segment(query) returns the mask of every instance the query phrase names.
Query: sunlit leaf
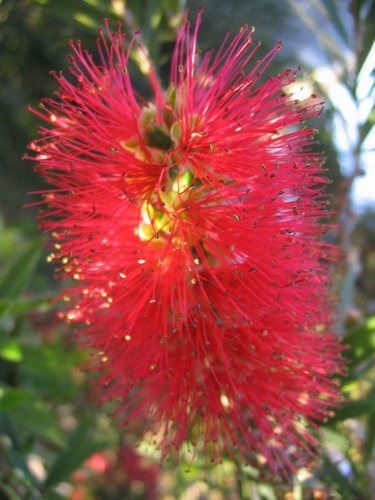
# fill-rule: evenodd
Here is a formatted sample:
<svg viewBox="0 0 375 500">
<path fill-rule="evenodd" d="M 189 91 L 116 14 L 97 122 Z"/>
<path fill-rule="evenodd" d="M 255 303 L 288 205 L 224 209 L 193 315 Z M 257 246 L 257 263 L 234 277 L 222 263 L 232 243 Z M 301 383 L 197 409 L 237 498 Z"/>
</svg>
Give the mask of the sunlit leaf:
<svg viewBox="0 0 375 500">
<path fill-rule="evenodd" d="M 21 347 L 18 341 L 16 340 L 10 340 L 0 344 L 0 358 L 13 362 L 20 362 L 22 359 L 22 352 Z"/>
<path fill-rule="evenodd" d="M 241 468 L 241 472 L 243 475 L 251 480 L 255 480 L 256 481 L 259 477 L 260 473 L 259 470 L 254 467 L 250 465 L 247 465 Z"/>
<path fill-rule="evenodd" d="M 73 18 L 84 26 L 90 29 L 97 29 L 97 24 L 93 18 L 86 14 L 82 12 L 77 12 L 79 13 L 74 14 Z"/>
<path fill-rule="evenodd" d="M 103 19 L 105 18 L 112 19 L 114 22 L 117 17 L 116 12 L 109 1 L 103 0 L 85 0 L 78 2 L 75 0 L 65 0 L 62 2 L 53 1 L 44 7 L 44 12 L 56 21 L 63 22 L 70 25 L 72 19 L 89 30 L 97 33 L 98 27 L 103 24 Z"/>
<path fill-rule="evenodd" d="M 319 433 L 321 441 L 323 445 L 328 446 L 333 445 L 337 449 L 344 453 L 346 453 L 350 446 L 349 440 L 346 435 L 341 432 L 338 432 L 335 428 L 326 426 L 320 429 Z"/>
<path fill-rule="evenodd" d="M 258 491 L 262 500 L 277 500 L 273 487 L 269 484 L 263 483 L 261 483 L 257 485 L 257 487 Z"/>
</svg>

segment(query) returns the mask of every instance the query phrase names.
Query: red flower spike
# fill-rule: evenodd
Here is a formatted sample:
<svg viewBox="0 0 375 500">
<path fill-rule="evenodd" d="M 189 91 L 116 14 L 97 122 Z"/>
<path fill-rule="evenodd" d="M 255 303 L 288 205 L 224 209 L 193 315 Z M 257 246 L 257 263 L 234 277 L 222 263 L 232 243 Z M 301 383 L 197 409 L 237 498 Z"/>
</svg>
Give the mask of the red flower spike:
<svg viewBox="0 0 375 500">
<path fill-rule="evenodd" d="M 246 26 L 233 38 L 227 37 L 217 53 L 200 54 L 196 49 L 200 12 L 193 34 L 187 19 L 179 33 L 172 64 L 170 87 L 165 93 L 150 66 L 150 80 L 155 96 L 154 102 L 142 102 L 133 89 L 127 66 L 133 42 L 126 51 L 120 26 L 117 33 L 99 31 L 100 66 L 76 43 L 72 43 L 71 82 L 63 76 L 54 75 L 59 85 L 57 98 L 43 100 L 41 111 L 32 111 L 48 123 L 31 147 L 41 173 L 54 187 L 44 193 L 46 209 L 40 217 L 43 229 L 52 233 L 56 245 L 49 259 L 60 261 L 59 276 L 78 281 L 64 293 L 71 306 L 65 316 L 68 321 L 85 325 L 77 331 L 78 342 L 92 353 L 89 369 L 101 372 L 94 391 L 102 401 L 118 400 L 115 413 L 130 428 L 153 434 L 164 458 L 178 453 L 184 441 L 202 444 L 209 458 L 218 463 L 226 450 L 232 457 L 235 448 L 246 462 L 256 453 L 264 456 L 274 471 L 291 471 L 313 455 L 315 440 L 308 429 L 326 418 L 339 401 L 339 391 L 331 376 L 342 371 L 341 349 L 332 331 L 332 308 L 329 296 L 329 262 L 336 258 L 336 249 L 322 239 L 326 228 L 320 222 L 327 209 L 321 154 L 310 151 L 315 131 L 300 124 L 321 112 L 322 103 L 315 96 L 300 102 L 282 89 L 295 81 L 296 72 L 288 70 L 267 80 L 260 79 L 280 48 L 280 43 L 248 71 L 247 67 L 259 46 L 252 46 L 251 33 Z"/>
</svg>

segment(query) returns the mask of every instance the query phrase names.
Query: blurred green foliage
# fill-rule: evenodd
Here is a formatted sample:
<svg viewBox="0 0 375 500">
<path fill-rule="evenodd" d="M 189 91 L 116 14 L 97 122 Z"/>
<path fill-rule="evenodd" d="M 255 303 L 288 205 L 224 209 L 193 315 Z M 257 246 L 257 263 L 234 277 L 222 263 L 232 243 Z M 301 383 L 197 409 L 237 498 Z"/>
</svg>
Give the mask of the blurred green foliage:
<svg viewBox="0 0 375 500">
<path fill-rule="evenodd" d="M 256 36 L 265 42 L 265 50 L 279 38 L 285 38 L 287 50 L 280 62 L 283 66 L 288 57 L 295 67 L 299 56 L 295 41 L 306 36 L 333 66 L 339 62 L 343 69 L 340 77 L 357 105 L 358 75 L 371 49 L 375 1 L 352 0 L 349 13 L 341 1 L 327 0 L 309 2 L 236 0 L 232 2 L 165 0 L 1 0 L 0 5 L 0 176 L 0 498 L 9 499 L 148 499 L 215 499 L 236 498 L 297 500 L 306 499 L 368 499 L 375 496 L 375 388 L 375 318 L 374 314 L 375 236 L 373 209 L 364 214 L 353 233 L 341 232 L 351 243 L 344 251 L 345 257 L 356 255 L 363 269 L 349 283 L 352 301 L 343 312 L 344 341 L 347 345 L 348 372 L 341 382 L 347 401 L 317 434 L 321 442 L 320 459 L 308 468 L 301 470 L 288 482 L 273 477 L 266 466 L 258 468 L 239 466 L 239 474 L 229 460 L 208 471 L 201 457 L 189 466 L 189 451 L 179 465 L 167 464 L 161 470 L 157 465 L 158 453 L 145 443 L 135 446 L 138 438 L 118 429 L 108 416 L 109 408 L 100 408 L 89 402 L 87 376 L 77 368 L 85 359 L 71 341 L 72 332 L 56 318 L 55 285 L 42 259 L 42 242 L 36 234 L 33 208 L 22 212 L 22 206 L 30 201 L 25 192 L 36 190 L 41 186 L 30 165 L 21 161 L 26 146 L 35 135 L 35 118 L 26 112 L 26 104 L 36 105 L 42 97 L 53 93 L 55 81 L 47 76 L 50 69 L 65 70 L 67 65 L 67 40 L 79 37 L 85 46 L 94 47 L 98 28 L 105 16 L 113 23 L 120 19 L 130 34 L 138 29 L 162 78 L 166 78 L 174 40 L 186 8 L 190 8 L 192 17 L 202 3 L 206 8 L 201 35 L 202 48 L 217 46 L 227 28 L 236 28 L 245 21 L 257 25 Z M 332 139 L 334 117 L 342 112 L 326 94 L 329 110 L 322 122 L 313 125 L 321 129 L 321 145 L 327 152 L 330 177 L 335 179 L 332 190 L 338 214 L 348 199 L 351 186 L 339 171 L 340 152 Z M 358 123 L 358 139 L 352 151 L 354 161 L 360 160 L 362 147 L 374 123 L 374 115 L 371 111 L 365 121 Z M 351 275 L 347 268 L 337 270 L 339 287 L 345 288 Z M 315 81 L 313 67 L 302 76 L 325 93 L 324 87 Z M 361 167 L 359 162 L 354 168 L 352 182 Z M 327 30 L 318 30 L 323 18 Z M 275 12 L 280 26 L 275 30 Z M 308 36 L 303 21 L 311 28 Z"/>
</svg>

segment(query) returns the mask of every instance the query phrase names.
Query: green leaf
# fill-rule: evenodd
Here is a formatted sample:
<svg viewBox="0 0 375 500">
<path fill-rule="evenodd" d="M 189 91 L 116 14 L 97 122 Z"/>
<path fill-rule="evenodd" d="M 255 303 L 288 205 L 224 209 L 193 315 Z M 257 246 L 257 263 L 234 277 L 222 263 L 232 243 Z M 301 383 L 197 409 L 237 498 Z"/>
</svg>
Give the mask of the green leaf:
<svg viewBox="0 0 375 500">
<path fill-rule="evenodd" d="M 264 500 L 277 500 L 277 498 L 274 489 L 271 484 L 264 483 L 260 483 L 256 486 L 258 486 L 258 491 L 261 499 Z"/>
<path fill-rule="evenodd" d="M 25 404 L 10 408 L 8 412 L 14 423 L 21 426 L 36 436 L 56 446 L 62 446 L 64 443 L 64 436 L 56 421 L 56 418 L 43 401 L 39 399 L 33 399 Z"/>
<path fill-rule="evenodd" d="M 7 313 L 8 313 L 10 308 L 11 302 L 7 300 L 1 299 L 0 300 L 0 319 Z"/>
<path fill-rule="evenodd" d="M 330 427 L 329 424 L 320 428 L 319 433 L 321 442 L 324 446 L 328 446 L 332 445 L 341 452 L 345 454 L 350 447 L 350 443 L 348 437 L 344 434 L 342 432 L 338 432 L 335 427 Z"/>
<path fill-rule="evenodd" d="M 16 430 L 13 422 L 8 413 L 4 412 L 0 412 L 0 434 L 8 436 L 11 440 L 14 448 L 20 451 L 22 450 L 22 445 L 20 441 L 20 437 L 18 432 Z"/>
<path fill-rule="evenodd" d="M 14 491 L 11 486 L 4 484 L 0 484 L 0 494 L 5 494 L 5 497 L 3 497 L 7 500 L 19 500 L 20 498 Z"/>
<path fill-rule="evenodd" d="M 353 368 L 372 357 L 375 352 L 375 315 L 366 321 L 365 323 L 351 331 L 349 334 L 344 337 L 343 342 L 349 346 L 349 351 L 346 352 L 346 355 L 349 359 L 349 368 Z"/>
<path fill-rule="evenodd" d="M 107 447 L 108 447 L 109 443 L 104 441 L 98 442 L 93 441 L 89 426 L 86 422 L 83 422 L 71 436 L 68 443 L 67 448 L 63 450 L 58 456 L 49 473 L 45 483 L 47 487 L 53 486 L 69 478 L 73 471 L 77 469 L 84 461 L 94 453 Z"/>
<path fill-rule="evenodd" d="M 44 296 L 29 298 L 22 299 L 18 298 L 14 300 L 8 300 L 0 299 L 0 320 L 7 314 L 14 316 L 24 315 L 30 312 L 34 311 L 41 310 L 45 311 L 51 308 L 50 300 L 55 296 L 50 294 L 48 296 Z"/>
<path fill-rule="evenodd" d="M 32 393 L 28 391 L 21 389 L 8 388 L 0 387 L 0 411 L 8 411 L 13 409 L 19 406 L 24 404 L 31 399 Z"/>
<path fill-rule="evenodd" d="M 373 128 L 375 124 L 375 109 L 372 109 L 365 123 L 363 123 L 360 127 L 360 144 L 362 144 L 366 139 L 369 134 Z"/>
<path fill-rule="evenodd" d="M 352 0 L 350 10 L 353 15 L 356 22 L 356 24 L 359 20 L 360 16 L 360 12 L 363 1 L 364 0 Z"/>
<path fill-rule="evenodd" d="M 22 354 L 21 347 L 18 341 L 16 340 L 8 340 L 1 344 L 0 345 L 0 358 L 12 362 L 20 362 L 22 359 Z"/>
<path fill-rule="evenodd" d="M 80 385 L 74 380 L 73 373 L 77 365 L 81 364 L 85 358 L 83 353 L 62 342 L 55 342 L 57 343 L 46 345 L 24 345 L 22 349 L 24 360 L 20 367 L 20 381 L 23 387 L 34 391 L 53 400 L 66 398 L 70 399 L 73 398 Z"/>
<path fill-rule="evenodd" d="M 111 2 L 98 0 L 90 1 L 85 0 L 78 2 L 75 0 L 65 0 L 62 2 L 50 2 L 45 6 L 43 6 L 43 10 L 46 16 L 57 22 L 71 23 L 72 19 L 86 28 L 96 34 L 99 26 L 103 24 L 103 19 L 106 18 L 113 20 L 117 19 L 116 13 L 111 4 Z M 42 4 L 41 0 L 38 1 Z"/>
<path fill-rule="evenodd" d="M 0 299 L 16 299 L 27 285 L 35 270 L 39 260 L 41 251 L 41 246 L 39 240 L 37 243 L 33 243 L 21 256 L 13 265 L 5 275 L 0 282 Z"/>
<path fill-rule="evenodd" d="M 355 486 L 351 484 L 350 478 L 343 474 L 339 468 L 338 465 L 334 464 L 328 456 L 324 456 L 322 465 L 321 470 L 321 478 L 325 484 L 334 484 L 335 491 L 340 494 L 339 498 L 346 499 L 363 498 L 357 495 L 358 492 L 355 490 Z"/>
</svg>

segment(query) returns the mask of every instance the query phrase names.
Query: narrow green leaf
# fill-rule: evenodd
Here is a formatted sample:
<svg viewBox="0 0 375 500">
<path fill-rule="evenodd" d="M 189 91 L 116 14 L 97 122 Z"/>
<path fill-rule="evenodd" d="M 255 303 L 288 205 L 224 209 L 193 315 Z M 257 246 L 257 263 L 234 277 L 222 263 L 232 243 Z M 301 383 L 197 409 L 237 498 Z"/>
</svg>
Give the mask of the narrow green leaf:
<svg viewBox="0 0 375 500">
<path fill-rule="evenodd" d="M 9 305 L 9 312 L 13 315 L 23 315 L 32 311 L 41 310 L 41 308 L 44 312 L 52 307 L 50 301 L 55 295 L 49 294 L 50 295 L 38 296 L 21 300 L 19 299 Z"/>
<path fill-rule="evenodd" d="M 365 140 L 373 128 L 375 124 L 375 109 L 372 109 L 365 123 L 363 123 L 360 127 L 360 144 L 362 144 Z"/>
<path fill-rule="evenodd" d="M 20 498 L 17 493 L 15 493 L 11 486 L 4 484 L 0 484 L 0 492 L 1 498 L 4 498 L 7 500 L 20 500 Z M 6 495 L 3 497 L 2 494 Z"/>
<path fill-rule="evenodd" d="M 365 452 L 365 457 L 367 462 L 370 458 L 372 456 L 375 444 L 375 411 L 374 411 L 368 416 L 367 427 L 367 434 L 366 438 L 367 438 L 364 446 Z"/>
<path fill-rule="evenodd" d="M 33 399 L 24 404 L 9 409 L 8 413 L 12 418 L 15 424 L 20 425 L 36 436 L 57 446 L 62 446 L 64 443 L 64 436 L 56 421 L 55 417 L 44 402 L 39 399 Z"/>
<path fill-rule="evenodd" d="M 21 451 L 22 447 L 19 434 L 16 430 L 13 422 L 9 414 L 5 412 L 0 412 L 0 434 L 6 435 L 11 439 L 12 443 L 14 449 Z"/>
<path fill-rule="evenodd" d="M 350 45 L 349 37 L 345 26 L 342 20 L 342 16 L 338 12 L 335 2 L 332 0 L 322 0 L 330 17 L 332 23 L 343 38 L 346 44 Z"/>
<path fill-rule="evenodd" d="M 369 54 L 371 49 L 374 42 L 375 9 L 375 1 L 370 2 L 361 2 L 361 6 L 362 8 L 364 3 L 367 3 L 367 9 L 361 9 L 364 11 L 361 17 L 360 15 L 356 21 L 356 31 L 361 34 L 361 50 L 358 61 L 358 67 L 361 68 L 365 62 Z"/>
<path fill-rule="evenodd" d="M 327 484 L 335 483 L 335 491 L 340 494 L 339 498 L 346 499 L 362 498 L 357 496 L 357 492 L 354 485 L 352 485 L 349 476 L 344 475 L 339 468 L 338 465 L 334 464 L 328 456 L 324 456 L 322 465 L 321 470 L 321 479 Z"/>
<path fill-rule="evenodd" d="M 354 17 L 355 22 L 357 23 L 359 19 L 360 10 L 362 2 L 362 0 L 352 0 L 351 5 L 350 11 Z"/>
<path fill-rule="evenodd" d="M 75 0 L 64 0 L 64 2 L 49 2 L 47 7 L 43 7 L 46 16 L 58 22 L 69 22 L 73 19 L 90 31 L 93 31 L 96 35 L 98 27 L 103 24 L 103 18 L 107 18 L 114 21 L 117 17 L 114 10 L 109 2 L 98 2 L 100 1 L 90 2 L 84 1 L 78 2 Z"/>
<path fill-rule="evenodd" d="M 41 250 L 40 242 L 38 241 L 30 246 L 13 265 L 1 280 L 0 285 L 0 299 L 16 299 L 28 283 L 34 272 L 40 256 Z"/>
<path fill-rule="evenodd" d="M 264 483 L 260 483 L 256 486 L 258 486 L 258 491 L 262 500 L 277 500 L 277 498 L 274 489 L 271 484 Z"/>
<path fill-rule="evenodd" d="M 67 448 L 61 451 L 51 469 L 44 486 L 51 487 L 69 478 L 73 471 L 77 469 L 86 459 L 94 453 L 109 446 L 107 442 L 93 442 L 91 434 L 89 429 L 87 423 L 82 423 L 80 427 L 72 434 L 69 440 Z"/>
<path fill-rule="evenodd" d="M 17 450 L 12 448 L 5 451 L 4 454 L 8 463 L 13 467 L 20 469 L 24 474 L 29 483 L 34 486 L 38 486 L 38 482 L 34 475 L 31 473 L 25 458 L 24 454 Z"/>
<path fill-rule="evenodd" d="M 80 384 L 74 379 L 73 374 L 75 367 L 83 362 L 85 358 L 82 352 L 69 346 L 61 340 L 52 344 L 34 345 L 23 345 L 22 349 L 24 360 L 20 367 L 20 382 L 22 386 L 50 399 L 48 400 L 65 399 L 69 399 L 74 398 Z"/>
<path fill-rule="evenodd" d="M 350 418 L 356 418 L 360 417 L 369 413 L 375 412 L 375 392 L 371 392 L 364 399 L 353 400 L 346 403 L 339 409 L 335 411 L 335 416 L 329 420 L 330 423 L 343 420 Z"/>
<path fill-rule="evenodd" d="M 320 428 L 319 432 L 321 444 L 322 443 L 324 447 L 332 445 L 338 450 L 345 454 L 350 447 L 350 443 L 348 438 L 344 433 L 340 432 L 334 427 L 328 424 Z"/>
<path fill-rule="evenodd" d="M 42 310 L 45 311 L 52 308 L 50 301 L 55 295 L 50 294 L 47 296 L 43 296 L 23 299 L 17 298 L 14 300 L 8 300 L 0 299 L 0 320 L 7 314 L 14 316 L 24 315 L 32 311 Z"/>
</svg>

